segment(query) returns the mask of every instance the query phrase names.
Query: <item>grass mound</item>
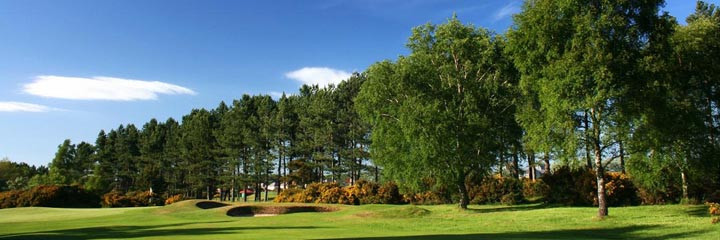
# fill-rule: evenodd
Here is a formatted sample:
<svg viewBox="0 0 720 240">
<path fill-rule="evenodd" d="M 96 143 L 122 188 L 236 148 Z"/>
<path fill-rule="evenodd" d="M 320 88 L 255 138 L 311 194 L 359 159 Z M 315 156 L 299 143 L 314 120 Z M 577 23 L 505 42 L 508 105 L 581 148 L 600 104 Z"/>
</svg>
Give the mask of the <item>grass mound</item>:
<svg viewBox="0 0 720 240">
<path fill-rule="evenodd" d="M 319 206 L 273 206 L 269 205 L 265 206 L 257 205 L 259 206 L 241 206 L 232 208 L 227 211 L 227 215 L 232 217 L 245 216 L 268 215 L 275 215 L 296 213 L 307 212 L 331 212 L 339 210 L 331 207 Z"/>
</svg>

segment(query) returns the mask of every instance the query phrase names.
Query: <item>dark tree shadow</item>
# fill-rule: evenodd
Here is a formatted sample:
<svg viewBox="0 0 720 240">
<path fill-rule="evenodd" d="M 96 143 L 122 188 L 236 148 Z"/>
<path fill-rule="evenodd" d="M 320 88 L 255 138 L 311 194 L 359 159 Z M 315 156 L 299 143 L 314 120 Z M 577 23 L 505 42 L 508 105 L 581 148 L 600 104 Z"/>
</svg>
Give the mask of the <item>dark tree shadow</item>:
<svg viewBox="0 0 720 240">
<path fill-rule="evenodd" d="M 641 240 L 660 239 L 691 238 L 705 232 L 697 231 L 649 236 L 643 236 L 638 232 L 652 229 L 661 228 L 661 226 L 655 225 L 642 225 L 640 226 L 632 226 L 615 228 L 601 229 L 579 229 L 561 230 L 539 231 L 496 233 L 462 234 L 456 235 L 448 234 L 430 235 L 408 236 L 389 237 L 347 238 L 348 239 L 365 239 L 408 240 L 412 239 L 429 240 L 449 240 L 472 239 L 637 239 Z M 338 240 L 343 238 L 334 238 Z"/>
<path fill-rule="evenodd" d="M 210 235 L 218 234 L 241 233 L 244 231 L 261 230 L 305 229 L 314 229 L 320 227 L 310 226 L 284 227 L 272 226 L 234 227 L 200 228 L 191 227 L 183 228 L 183 226 L 191 225 L 197 223 L 182 223 L 180 224 L 172 224 L 145 226 L 118 226 L 94 227 L 57 230 L 16 234 L 0 234 L 0 239 L 26 239 L 30 240 L 37 239 L 76 239 L 80 240 L 101 239 L 125 239 L 136 238 L 140 239 L 145 238 L 163 236 L 170 237 L 197 236 L 208 235 L 208 239 L 212 239 Z M 214 222 L 197 222 L 202 224 L 213 223 L 223 223 L 232 221 L 218 221 Z"/>
<path fill-rule="evenodd" d="M 559 205 L 556 205 L 541 203 L 537 204 L 526 205 L 516 206 L 500 206 L 492 208 L 480 209 L 474 209 L 470 208 L 466 210 L 468 211 L 478 213 L 485 213 L 502 212 L 525 211 L 543 209 L 559 207 Z"/>
<path fill-rule="evenodd" d="M 708 210 L 708 208 L 702 205 L 697 205 L 699 206 L 688 206 L 685 210 L 686 213 L 691 216 L 696 217 L 708 217 L 710 216 Z"/>
</svg>

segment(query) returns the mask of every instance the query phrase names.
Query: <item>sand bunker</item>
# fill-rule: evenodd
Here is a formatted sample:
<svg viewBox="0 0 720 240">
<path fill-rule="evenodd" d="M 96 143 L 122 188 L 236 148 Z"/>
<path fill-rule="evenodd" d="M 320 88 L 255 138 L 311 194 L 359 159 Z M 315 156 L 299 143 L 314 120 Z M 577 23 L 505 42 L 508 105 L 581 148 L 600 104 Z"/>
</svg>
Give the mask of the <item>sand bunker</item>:
<svg viewBox="0 0 720 240">
<path fill-rule="evenodd" d="M 252 217 L 269 216 L 273 216 L 283 214 L 287 214 L 305 212 L 330 212 L 337 211 L 337 209 L 329 207 L 319 206 L 239 206 L 231 209 L 227 211 L 227 216 L 238 217 Z"/>
<path fill-rule="evenodd" d="M 210 209 L 223 207 L 228 206 L 228 204 L 220 203 L 221 202 L 207 201 L 203 201 L 196 203 L 196 205 L 198 208 L 205 209 Z"/>
</svg>

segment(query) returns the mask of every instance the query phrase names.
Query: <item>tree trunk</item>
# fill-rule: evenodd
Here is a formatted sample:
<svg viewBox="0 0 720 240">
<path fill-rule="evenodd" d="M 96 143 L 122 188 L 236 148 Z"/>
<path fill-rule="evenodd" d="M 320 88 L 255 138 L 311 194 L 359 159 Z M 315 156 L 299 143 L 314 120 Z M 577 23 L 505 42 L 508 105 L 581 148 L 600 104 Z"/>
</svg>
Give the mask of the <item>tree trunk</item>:
<svg viewBox="0 0 720 240">
<path fill-rule="evenodd" d="M 544 155 L 544 164 L 545 162 L 544 169 L 544 174 L 550 174 L 551 170 L 550 159 L 550 155 L 546 152 Z"/>
<path fill-rule="evenodd" d="M 620 166 L 622 174 L 624 174 L 626 173 L 625 168 L 625 160 L 624 155 L 625 155 L 622 141 L 619 141 L 619 154 Z"/>
<path fill-rule="evenodd" d="M 465 210 L 469 204 L 469 195 L 466 187 L 464 181 L 464 177 L 463 180 L 457 183 L 458 188 L 461 196 L 460 200 L 459 205 L 460 208 Z"/>
<path fill-rule="evenodd" d="M 689 198 L 688 187 L 687 172 L 685 167 L 681 167 L 682 188 L 682 194 L 683 200 L 688 200 Z"/>
<path fill-rule="evenodd" d="M 207 200 L 212 200 L 211 186 L 209 184 L 207 187 Z"/>
<path fill-rule="evenodd" d="M 593 163 L 592 165 L 592 160 L 590 156 L 590 145 L 588 141 L 584 141 L 585 147 L 586 161 L 587 169 L 592 169 Z M 584 119 L 583 119 L 585 131 L 587 132 L 589 128 L 589 120 L 588 113 L 586 110 L 584 113 Z M 587 134 L 586 132 L 586 136 L 587 138 Z"/>
<path fill-rule="evenodd" d="M 377 165 L 374 166 L 375 172 L 375 182 L 378 183 L 380 182 L 379 175 L 379 169 Z"/>
<path fill-rule="evenodd" d="M 512 173 L 513 171 L 513 176 L 515 179 L 519 179 L 519 158 L 518 153 L 516 148 L 515 150 L 512 157 L 513 159 L 513 166 Z"/>
<path fill-rule="evenodd" d="M 608 215 L 608 210 L 606 200 L 606 196 L 604 176 L 604 168 L 602 164 L 602 160 L 601 149 L 600 145 L 598 141 L 594 144 L 595 161 L 595 165 L 597 186 L 598 218 L 602 218 Z"/>
<path fill-rule="evenodd" d="M 529 179 L 534 180 L 532 181 L 536 180 L 535 169 L 535 157 L 533 152 L 529 152 L 531 153 L 528 153 L 528 175 Z"/>
<path fill-rule="evenodd" d="M 280 194 L 281 190 L 280 183 L 283 176 L 282 175 L 281 168 L 282 170 L 283 157 L 284 147 L 282 141 L 280 143 L 280 150 L 278 153 L 278 167 L 277 171 L 278 173 L 278 177 L 275 183 L 276 190 L 278 195 Z"/>
</svg>

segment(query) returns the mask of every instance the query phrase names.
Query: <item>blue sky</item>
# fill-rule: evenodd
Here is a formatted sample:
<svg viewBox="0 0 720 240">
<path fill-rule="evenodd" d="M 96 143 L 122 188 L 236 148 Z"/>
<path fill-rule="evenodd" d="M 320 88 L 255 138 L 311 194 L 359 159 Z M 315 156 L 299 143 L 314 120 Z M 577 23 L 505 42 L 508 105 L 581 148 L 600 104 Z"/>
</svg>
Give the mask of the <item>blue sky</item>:
<svg viewBox="0 0 720 240">
<path fill-rule="evenodd" d="M 222 100 L 229 102 L 245 94 L 264 94 L 295 93 L 302 84 L 336 82 L 354 71 L 362 71 L 374 62 L 407 54 L 404 46 L 412 27 L 430 22 L 439 24 L 456 12 L 461 21 L 503 33 L 511 24 L 511 15 L 519 11 L 522 1 L 381 0 L 250 1 L 125 0 L 121 1 L 73 0 L 1 0 L 0 5 L 0 157 L 36 165 L 45 165 L 51 161 L 58 146 L 67 137 L 75 143 L 85 141 L 93 143 L 99 131 L 112 129 L 122 124 L 134 123 L 139 127 L 153 117 L 162 121 L 170 117 L 179 119 L 193 108 L 214 108 Z M 674 0 L 667 3 L 666 10 L 683 22 L 685 17 L 694 10 L 695 1 Z"/>
</svg>

